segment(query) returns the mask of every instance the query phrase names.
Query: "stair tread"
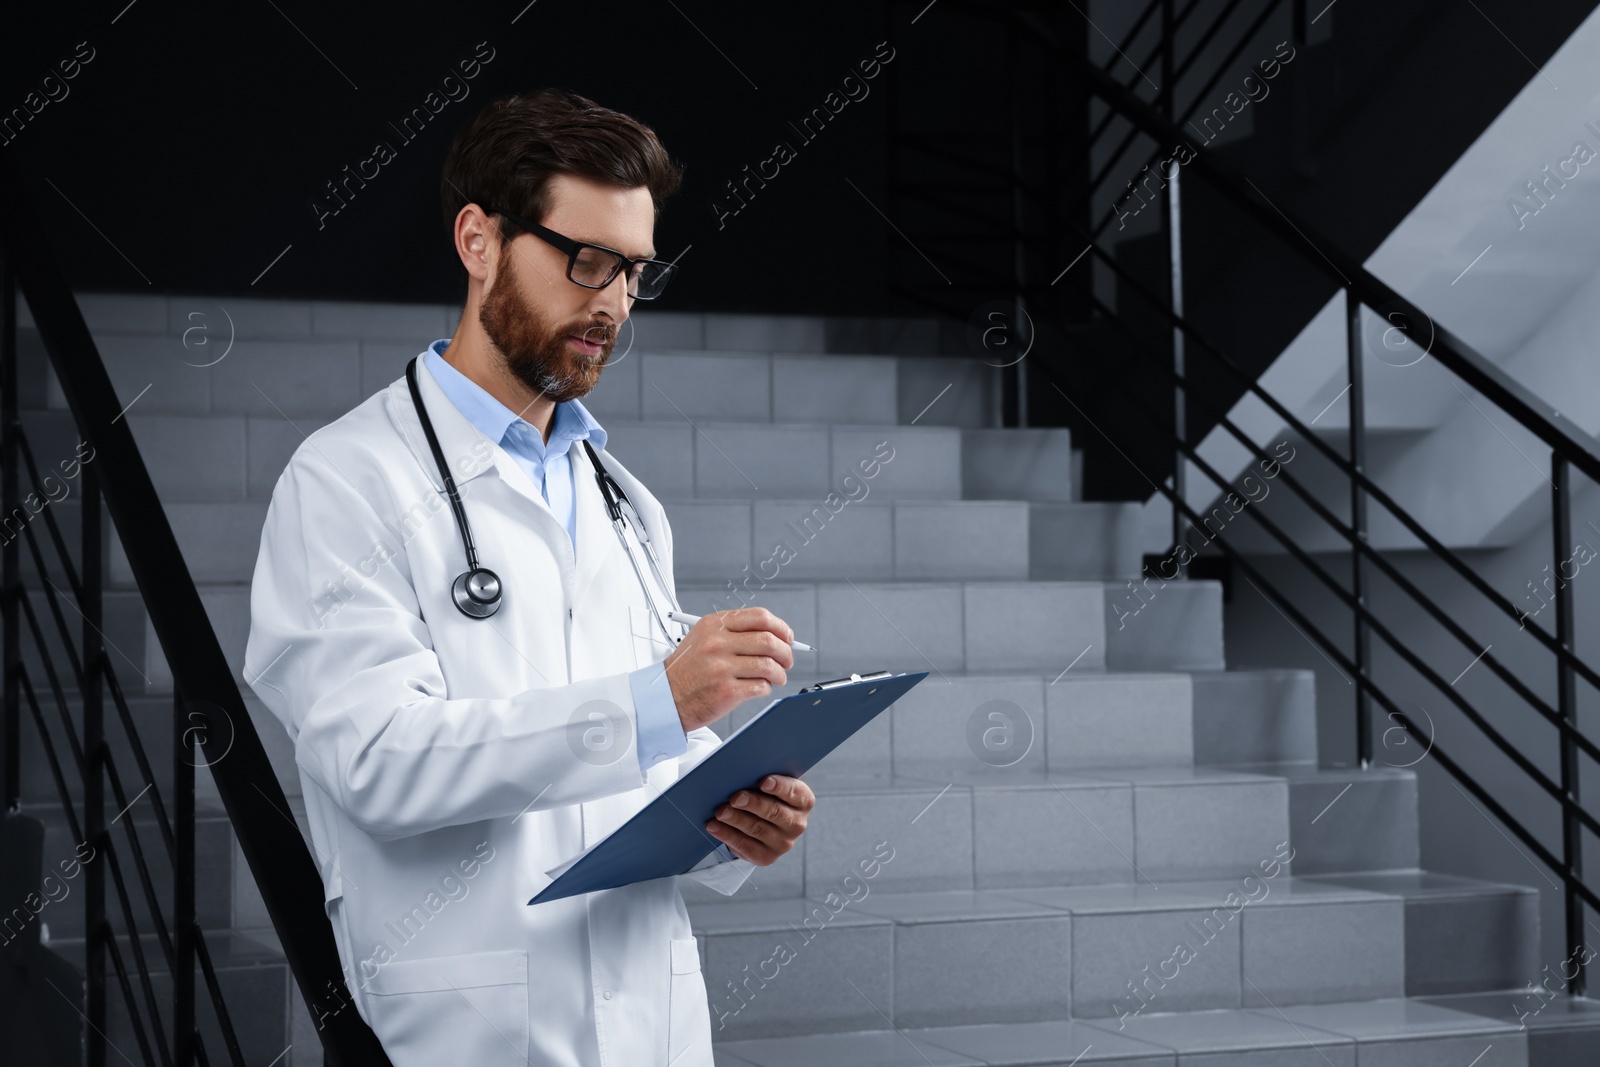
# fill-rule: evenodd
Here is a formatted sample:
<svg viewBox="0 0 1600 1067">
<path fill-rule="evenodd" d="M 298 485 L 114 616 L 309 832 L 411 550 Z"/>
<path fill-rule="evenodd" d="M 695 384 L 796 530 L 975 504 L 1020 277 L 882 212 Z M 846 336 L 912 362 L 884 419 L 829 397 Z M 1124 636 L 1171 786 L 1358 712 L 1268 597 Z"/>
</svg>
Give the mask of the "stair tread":
<svg viewBox="0 0 1600 1067">
<path fill-rule="evenodd" d="M 206 929 L 204 933 L 212 964 L 219 971 L 242 967 L 287 966 L 286 958 L 276 942 L 268 943 L 236 929 Z M 82 937 L 51 938 L 45 946 L 82 973 L 85 965 L 86 940 Z M 140 942 L 151 974 L 166 974 L 168 969 L 165 958 L 153 933 L 141 935 Z M 125 936 L 118 935 L 117 940 L 126 966 L 132 969 L 133 964 Z"/>
<path fill-rule="evenodd" d="M 889 890 L 869 893 L 858 901 L 853 899 L 829 919 L 830 925 L 848 916 L 855 921 L 844 925 L 870 926 L 886 920 L 903 926 L 921 923 L 1046 917 L 1062 915 L 1099 915 L 1210 909 L 1225 905 L 1231 892 L 1250 902 L 1238 905 L 1239 909 L 1343 904 L 1362 905 L 1402 899 L 1403 892 L 1347 886 L 1328 876 L 1256 875 L 1265 892 L 1244 884 L 1246 870 L 1237 879 L 1161 880 L 1154 885 L 1146 882 L 914 891 Z M 700 933 L 714 934 L 787 929 L 790 923 L 827 906 L 824 893 L 805 897 L 697 899 L 687 901 L 693 927 Z M 1499 883 L 1461 879 L 1456 896 L 1501 895 L 1509 888 Z"/>
<path fill-rule="evenodd" d="M 1119 1031 L 1119 1019 L 1070 1019 L 913 1028 L 862 1030 L 718 1042 L 716 1048 L 720 1067 L 792 1067 L 828 1063 L 848 1063 L 878 1067 L 967 1067 L 1086 1064 L 1149 1057 L 1256 1052 L 1278 1049 L 1334 1049 L 1378 1042 L 1479 1038 L 1489 1044 L 1498 1036 L 1516 1034 L 1517 1024 L 1494 1009 L 1491 993 L 1469 998 L 1397 998 L 1286 1007 L 1282 1010 L 1245 1008 L 1145 1014 L 1127 1019 Z M 1568 1010 L 1529 1023 L 1548 1030 L 1600 1026 L 1600 1000 L 1558 998 Z M 1349 1053 L 1332 1063 L 1352 1063 Z"/>
</svg>

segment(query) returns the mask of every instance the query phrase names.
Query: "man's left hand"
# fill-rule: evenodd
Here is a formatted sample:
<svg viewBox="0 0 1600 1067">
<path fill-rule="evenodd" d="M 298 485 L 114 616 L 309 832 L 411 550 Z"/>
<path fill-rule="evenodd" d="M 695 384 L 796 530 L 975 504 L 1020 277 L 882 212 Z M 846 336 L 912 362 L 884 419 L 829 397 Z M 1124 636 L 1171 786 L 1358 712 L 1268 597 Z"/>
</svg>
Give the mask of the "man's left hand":
<svg viewBox="0 0 1600 1067">
<path fill-rule="evenodd" d="M 769 774 L 762 780 L 760 793 L 741 789 L 715 812 L 715 818 L 707 824 L 707 829 L 737 856 L 760 866 L 768 866 L 789 851 L 806 828 L 807 814 L 815 805 L 815 795 L 807 784 L 796 778 Z"/>
</svg>

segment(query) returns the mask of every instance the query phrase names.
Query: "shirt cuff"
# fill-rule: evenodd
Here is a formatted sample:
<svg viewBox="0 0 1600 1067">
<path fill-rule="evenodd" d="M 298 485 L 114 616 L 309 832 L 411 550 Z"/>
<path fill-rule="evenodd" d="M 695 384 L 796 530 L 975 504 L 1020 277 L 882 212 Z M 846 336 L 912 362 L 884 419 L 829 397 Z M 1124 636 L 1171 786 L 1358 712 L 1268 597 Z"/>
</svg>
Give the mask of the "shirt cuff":
<svg viewBox="0 0 1600 1067">
<path fill-rule="evenodd" d="M 697 871 L 726 862 L 736 861 L 738 858 L 725 843 L 719 843 L 716 849 L 712 850 L 689 870 Z"/>
<path fill-rule="evenodd" d="M 629 682 L 635 704 L 638 733 L 638 755 L 641 773 L 646 774 L 651 766 L 665 759 L 683 755 L 688 749 L 688 742 L 670 686 L 665 677 L 665 667 L 658 662 L 629 673 Z"/>
</svg>

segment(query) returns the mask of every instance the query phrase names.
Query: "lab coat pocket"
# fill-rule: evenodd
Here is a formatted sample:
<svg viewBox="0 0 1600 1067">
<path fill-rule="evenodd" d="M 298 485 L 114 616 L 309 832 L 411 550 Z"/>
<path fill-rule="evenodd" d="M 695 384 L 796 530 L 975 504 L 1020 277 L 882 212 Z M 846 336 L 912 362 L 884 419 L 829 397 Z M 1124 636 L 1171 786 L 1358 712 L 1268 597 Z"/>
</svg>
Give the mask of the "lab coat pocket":
<svg viewBox="0 0 1600 1067">
<path fill-rule="evenodd" d="M 671 979 L 669 998 L 668 1055 L 669 1067 L 687 1053 L 698 1050 L 703 1058 L 709 1059 L 711 1044 L 709 1009 L 701 968 L 697 939 L 692 936 L 684 939 L 672 939 L 670 943 Z M 689 1062 L 700 1062 L 691 1058 Z"/>
<path fill-rule="evenodd" d="M 526 1064 L 529 1050 L 529 1013 L 526 951 L 501 950 L 432 958 L 395 960 L 382 964 L 365 985 L 372 1027 L 396 1067 L 408 1064 L 427 1065 L 462 1063 L 477 1065 Z"/>
<path fill-rule="evenodd" d="M 629 625 L 635 668 L 640 668 L 664 660 L 675 646 L 667 642 L 651 612 L 646 608 L 634 605 L 628 605 Z"/>
</svg>

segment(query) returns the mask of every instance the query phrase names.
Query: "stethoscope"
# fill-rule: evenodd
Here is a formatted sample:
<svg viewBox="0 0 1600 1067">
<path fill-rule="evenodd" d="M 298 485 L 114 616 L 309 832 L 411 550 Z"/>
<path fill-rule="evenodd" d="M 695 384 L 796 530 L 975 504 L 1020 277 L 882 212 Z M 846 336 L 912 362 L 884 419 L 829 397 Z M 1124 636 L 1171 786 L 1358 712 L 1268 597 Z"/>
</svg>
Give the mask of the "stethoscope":
<svg viewBox="0 0 1600 1067">
<path fill-rule="evenodd" d="M 502 602 L 503 586 L 498 575 L 480 563 L 462 502 L 423 402 L 417 380 L 416 366 L 420 355 L 408 364 L 406 374 L 411 396 L 437 467 L 443 479 L 451 508 L 456 520 L 465 552 L 468 569 L 455 579 L 451 589 L 453 602 L 463 614 L 472 618 L 487 618 L 495 614 Z M 621 487 L 607 472 L 589 441 L 582 442 L 596 473 L 596 479 L 614 528 L 644 592 L 651 613 L 669 644 L 676 645 L 681 639 L 671 633 L 650 589 L 627 537 L 627 530 L 634 531 L 634 540 L 645 548 L 657 583 L 678 613 L 682 611 L 659 568 L 657 554 L 641 518 Z M 633 514 L 633 523 L 629 522 L 623 511 L 623 504 Z"/>
</svg>

